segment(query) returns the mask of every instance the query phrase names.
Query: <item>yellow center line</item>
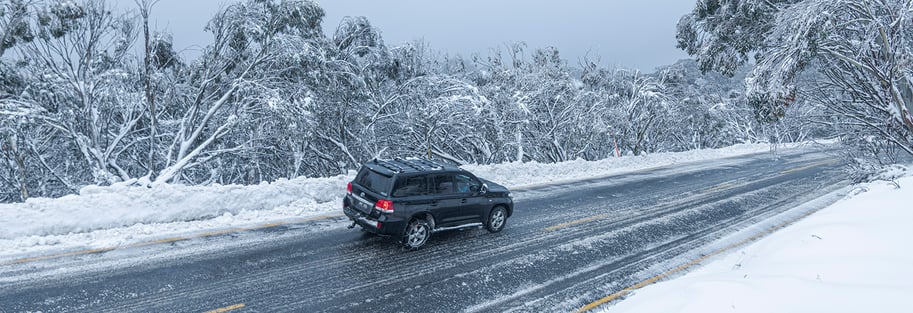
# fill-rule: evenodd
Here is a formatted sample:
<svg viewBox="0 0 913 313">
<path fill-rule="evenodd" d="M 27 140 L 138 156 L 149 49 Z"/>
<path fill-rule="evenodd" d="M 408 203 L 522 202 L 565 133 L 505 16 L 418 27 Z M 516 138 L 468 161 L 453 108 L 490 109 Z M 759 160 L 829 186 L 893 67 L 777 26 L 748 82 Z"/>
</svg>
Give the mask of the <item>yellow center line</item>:
<svg viewBox="0 0 913 313">
<path fill-rule="evenodd" d="M 242 303 L 238 303 L 240 304 L 237 304 L 220 308 L 204 312 L 207 313 L 220 313 L 229 311 L 242 308 L 246 305 Z"/>
<path fill-rule="evenodd" d="M 819 210 L 813 210 L 802 214 L 802 215 L 778 225 L 772 226 L 761 232 L 743 240 L 720 249 L 681 265 L 661 274 L 640 282 L 622 290 L 590 303 L 580 308 L 577 313 L 586 312 L 606 303 L 617 299 L 626 295 L 630 292 L 654 283 L 668 276 L 687 269 L 712 257 L 757 240 L 774 232 L 790 225 L 818 211 Z"/>
<path fill-rule="evenodd" d="M 780 174 L 786 174 L 800 171 L 815 167 L 834 163 L 834 161 L 820 161 L 818 162 L 799 167 L 785 170 L 780 172 Z"/>
<path fill-rule="evenodd" d="M 199 237 L 209 237 L 227 234 L 237 232 L 244 231 L 244 229 L 242 228 L 230 228 L 226 229 L 207 232 L 206 232 L 196 235 Z"/>
<path fill-rule="evenodd" d="M 603 214 L 601 214 L 583 218 L 555 225 L 545 228 L 546 231 L 551 231 L 575 225 L 589 222 L 605 218 L 609 216 L 608 212 Z M 725 183 L 705 190 L 701 193 L 707 193 L 729 189 L 740 186 L 749 184 L 747 183 L 730 182 L 732 183 Z"/>
<path fill-rule="evenodd" d="M 187 240 L 191 238 L 183 237 L 171 237 L 169 238 L 165 238 L 151 241 L 147 242 L 138 243 L 133 245 L 129 245 L 132 247 L 137 247 L 151 245 L 165 243 L 170 243 L 174 242 Z"/>
<path fill-rule="evenodd" d="M 545 228 L 545 230 L 550 231 L 570 226 L 583 223 L 589 222 L 595 220 L 604 218 L 609 216 L 609 214 L 601 214 L 592 216 L 572 221 L 563 223 Z"/>
<path fill-rule="evenodd" d="M 745 184 L 747 183 L 731 182 L 730 183 L 726 183 L 722 184 L 703 190 L 702 193 L 710 193 L 729 189 L 740 186 Z"/>
<path fill-rule="evenodd" d="M 546 231 L 550 231 L 588 222 L 608 217 L 610 214 L 601 214 L 559 224 L 545 228 Z M 751 184 L 753 182 L 745 182 L 733 181 L 714 186 L 704 190 L 701 193 L 703 194 L 717 192 L 744 186 Z M 781 177 L 789 173 L 800 171 L 815 167 L 834 163 L 834 161 L 826 160 L 828 161 L 820 161 L 803 166 L 789 169 L 782 171 L 777 175 L 765 178 L 763 179 L 771 179 Z"/>
<path fill-rule="evenodd" d="M 120 246 L 81 250 L 31 257 L 16 259 L 9 261 L 0 261 L 0 265 L 22 264 L 36 261 L 52 259 L 70 256 L 101 253 L 124 248 L 131 248 L 142 247 L 159 244 L 176 242 L 199 238 L 204 238 L 238 232 L 263 229 L 285 225 L 341 217 L 345 215 L 339 214 L 326 214 L 312 217 L 296 219 L 288 221 L 283 221 L 265 224 L 248 227 L 232 228 L 221 230 L 205 232 L 183 237 L 173 237 L 141 242 Z"/>
<path fill-rule="evenodd" d="M 546 231 L 551 231 L 575 225 L 589 222 L 605 218 L 611 215 L 607 213 L 603 213 L 605 214 L 601 214 L 583 218 L 555 225 L 545 228 Z M 731 182 L 712 187 L 703 191 L 703 193 L 708 193 L 732 188 L 740 186 L 747 185 L 748 183 Z"/>
<path fill-rule="evenodd" d="M 75 251 L 54 254 L 42 256 L 30 257 L 18 259 L 13 260 L 8 263 L 4 263 L 0 264 L 0 265 L 11 264 L 18 264 L 31 262 L 36 261 L 56 258 L 77 255 L 99 253 L 110 251 L 115 249 L 113 248 L 100 248 L 98 249 L 90 249 Z"/>
</svg>

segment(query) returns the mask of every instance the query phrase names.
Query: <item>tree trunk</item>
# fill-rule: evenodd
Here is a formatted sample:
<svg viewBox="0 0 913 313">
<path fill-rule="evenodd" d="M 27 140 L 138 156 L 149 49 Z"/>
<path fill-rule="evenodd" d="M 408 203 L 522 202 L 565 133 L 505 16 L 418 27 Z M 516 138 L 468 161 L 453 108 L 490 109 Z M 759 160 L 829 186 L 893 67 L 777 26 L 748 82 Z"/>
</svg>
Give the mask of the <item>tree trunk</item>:
<svg viewBox="0 0 913 313">
<path fill-rule="evenodd" d="M 20 197 L 23 202 L 29 198 L 29 193 L 27 185 L 28 180 L 27 177 L 27 172 L 25 168 L 24 159 L 17 145 L 17 136 L 13 134 L 6 137 L 7 141 L 8 150 L 14 161 L 16 163 Z"/>
<path fill-rule="evenodd" d="M 151 177 L 155 172 L 155 164 L 156 138 L 157 132 L 155 99 L 152 89 L 151 74 L 152 76 L 151 61 L 152 55 L 149 31 L 149 16 L 151 12 L 151 8 L 157 1 L 143 0 L 137 3 L 140 7 L 140 12 L 143 21 L 144 41 L 144 76 L 143 80 L 147 105 L 149 109 L 150 122 L 149 137 L 149 144 L 150 148 L 147 162 L 148 170 L 148 175 Z"/>
</svg>

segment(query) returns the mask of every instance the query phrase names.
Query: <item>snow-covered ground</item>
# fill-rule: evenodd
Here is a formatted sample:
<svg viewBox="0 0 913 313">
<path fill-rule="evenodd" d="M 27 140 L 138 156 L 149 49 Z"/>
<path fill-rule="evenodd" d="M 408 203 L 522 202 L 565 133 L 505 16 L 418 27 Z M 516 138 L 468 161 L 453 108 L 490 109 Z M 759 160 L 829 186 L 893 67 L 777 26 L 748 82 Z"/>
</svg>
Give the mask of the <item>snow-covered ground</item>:
<svg viewBox="0 0 913 313">
<path fill-rule="evenodd" d="M 52 199 L 44 198 L 30 199 L 24 203 L 0 204 L 0 263 L 21 258 L 84 249 L 107 249 L 165 238 L 203 233 L 227 229 L 293 221 L 330 215 L 341 215 L 340 205 L 346 182 L 350 181 L 354 173 L 328 178 L 298 178 L 248 186 L 232 185 L 193 186 L 173 185 L 161 185 L 151 188 L 131 186 L 124 184 L 104 187 L 92 186 L 83 188 L 79 194 Z M 678 153 L 660 153 L 643 156 L 631 156 L 594 161 L 572 161 L 555 164 L 542 164 L 533 162 L 490 165 L 469 165 L 464 167 L 480 176 L 516 189 L 559 183 L 691 162 L 711 160 L 769 151 L 770 146 L 766 144 L 750 144 L 717 149 L 698 150 Z"/>
<path fill-rule="evenodd" d="M 635 290 L 624 300 L 611 307 L 603 308 L 601 312 L 901 312 L 910 312 L 913 289 L 913 253 L 911 247 L 913 212 L 913 174 L 899 166 L 891 175 L 899 178 L 860 185 L 850 196 L 754 243 L 734 249 L 702 267 L 683 276 Z"/>
</svg>

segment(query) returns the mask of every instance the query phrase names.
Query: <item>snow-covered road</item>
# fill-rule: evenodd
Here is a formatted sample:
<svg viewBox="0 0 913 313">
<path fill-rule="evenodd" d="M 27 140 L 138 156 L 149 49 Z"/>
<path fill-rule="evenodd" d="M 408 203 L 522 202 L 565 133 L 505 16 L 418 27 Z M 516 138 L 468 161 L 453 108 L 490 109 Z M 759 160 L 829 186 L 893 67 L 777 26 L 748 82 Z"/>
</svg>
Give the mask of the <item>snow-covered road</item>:
<svg viewBox="0 0 913 313">
<path fill-rule="evenodd" d="M 347 223 L 340 217 L 153 245 L 0 266 L 0 306 L 14 311 L 31 310 L 201 311 L 241 304 L 250 310 L 277 311 L 569 311 L 716 247 L 720 239 L 742 230 L 814 209 L 797 205 L 845 186 L 838 163 L 831 155 L 797 149 L 776 159 L 760 154 L 654 168 L 645 171 L 552 184 L 524 179 L 532 185 L 516 192 L 517 209 L 504 231 L 495 235 L 476 229 L 438 233 L 424 250 L 404 253 L 394 241 L 343 228 Z M 473 169 L 485 176 L 483 167 Z"/>
</svg>

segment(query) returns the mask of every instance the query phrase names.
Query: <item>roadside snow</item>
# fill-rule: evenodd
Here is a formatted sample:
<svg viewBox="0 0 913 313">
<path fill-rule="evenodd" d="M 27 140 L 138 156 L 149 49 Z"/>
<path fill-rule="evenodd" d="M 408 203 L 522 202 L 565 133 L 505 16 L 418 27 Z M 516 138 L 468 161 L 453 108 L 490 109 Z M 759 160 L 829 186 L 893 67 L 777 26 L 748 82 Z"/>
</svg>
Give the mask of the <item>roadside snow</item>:
<svg viewBox="0 0 913 313">
<path fill-rule="evenodd" d="M 128 244 L 182 235 L 340 213 L 340 205 L 346 182 L 351 180 L 354 173 L 327 178 L 298 178 L 248 186 L 234 185 L 189 186 L 181 185 L 159 185 L 151 188 L 121 185 L 103 187 L 91 186 L 83 188 L 78 195 L 71 195 L 59 198 L 33 198 L 24 203 L 0 204 L 0 263 L 21 257 L 81 249 L 111 248 Z M 493 165 L 469 165 L 464 167 L 480 176 L 502 184 L 515 190 L 538 185 L 561 183 L 690 162 L 711 160 L 770 151 L 768 144 L 747 144 L 718 149 L 699 150 L 677 153 L 660 153 L 643 156 L 631 156 L 594 161 L 578 160 L 554 164 L 526 163 L 512 163 Z"/>
<path fill-rule="evenodd" d="M 753 244 L 737 249 L 699 269 L 677 278 L 636 290 L 624 300 L 599 312 L 910 312 L 910 297 L 913 293 L 913 260 L 909 240 L 913 235 L 913 229 L 908 225 L 913 218 L 913 194 L 908 189 L 913 187 L 913 176 L 904 168 L 898 168 L 895 174 L 902 172 L 907 176 L 888 182 L 883 181 L 860 185 L 857 193 Z"/>
<path fill-rule="evenodd" d="M 535 162 L 520 163 L 516 162 L 491 165 L 467 165 L 461 166 L 477 175 L 504 185 L 512 189 L 523 189 L 543 185 L 570 182 L 652 168 L 698 161 L 720 159 L 729 157 L 770 151 L 770 144 L 741 144 L 719 149 L 707 149 L 670 153 L 659 153 L 642 156 L 627 156 L 619 158 L 611 158 L 594 161 L 575 160 L 551 164 L 543 164 Z M 781 145 L 780 148 L 794 148 L 800 145 Z"/>
<path fill-rule="evenodd" d="M 204 186 L 164 185 L 149 188 L 118 185 L 105 187 L 89 186 L 81 189 L 78 195 L 70 195 L 55 199 L 43 198 L 30 199 L 23 204 L 0 204 L 0 213 L 5 217 L 0 223 L 0 240 L 32 235 L 51 235 L 75 233 L 133 225 L 139 223 L 166 223 L 180 221 L 204 220 L 231 217 L 244 213 L 264 211 L 279 211 L 279 216 L 326 212 L 317 205 L 338 199 L 340 192 L 339 186 L 344 186 L 349 179 L 345 175 L 327 178 L 282 180 L 250 186 L 232 185 L 224 186 L 218 185 Z"/>
</svg>

